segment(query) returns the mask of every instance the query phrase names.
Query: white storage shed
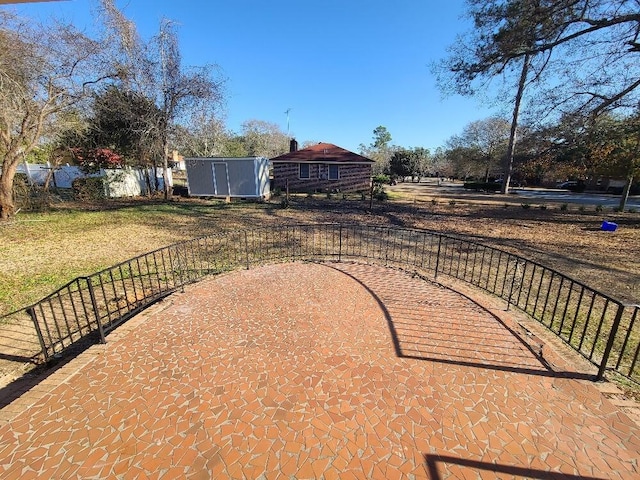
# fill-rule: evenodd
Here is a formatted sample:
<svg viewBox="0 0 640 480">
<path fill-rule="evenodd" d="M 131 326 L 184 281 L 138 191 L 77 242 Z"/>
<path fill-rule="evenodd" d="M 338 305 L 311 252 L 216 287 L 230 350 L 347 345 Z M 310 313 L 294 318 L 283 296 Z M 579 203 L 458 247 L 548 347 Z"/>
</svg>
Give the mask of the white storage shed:
<svg viewBox="0 0 640 480">
<path fill-rule="evenodd" d="M 268 199 L 270 195 L 269 176 L 269 160 L 264 157 L 213 157 L 203 158 L 185 158 L 188 192 L 190 196 L 202 196 L 228 198 L 245 198 Z"/>
</svg>

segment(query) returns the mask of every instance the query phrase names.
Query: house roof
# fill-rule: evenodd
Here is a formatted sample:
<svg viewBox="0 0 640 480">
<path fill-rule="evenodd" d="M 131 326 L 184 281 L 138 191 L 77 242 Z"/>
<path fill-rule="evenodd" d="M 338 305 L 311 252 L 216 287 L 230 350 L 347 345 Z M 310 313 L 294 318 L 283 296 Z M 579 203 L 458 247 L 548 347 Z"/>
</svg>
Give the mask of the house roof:
<svg viewBox="0 0 640 480">
<path fill-rule="evenodd" d="M 316 163 L 367 163 L 365 164 L 375 163 L 374 161 L 365 157 L 332 144 L 328 143 L 319 143 L 310 147 L 278 156 L 271 159 L 272 162 L 292 162 L 299 163 L 303 162 Z"/>
</svg>

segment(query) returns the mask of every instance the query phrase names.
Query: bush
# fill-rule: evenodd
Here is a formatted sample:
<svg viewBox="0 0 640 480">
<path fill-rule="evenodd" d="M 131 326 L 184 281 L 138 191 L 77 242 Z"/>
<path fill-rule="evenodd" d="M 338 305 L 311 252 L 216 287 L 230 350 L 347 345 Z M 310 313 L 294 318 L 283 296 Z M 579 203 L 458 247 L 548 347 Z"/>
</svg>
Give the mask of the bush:
<svg viewBox="0 0 640 480">
<path fill-rule="evenodd" d="M 560 207 L 560 210 L 563 211 L 567 211 L 568 209 L 568 205 L 567 203 L 563 203 Z"/>
<path fill-rule="evenodd" d="M 373 176 L 373 181 L 374 185 L 377 184 L 385 185 L 386 184 L 391 184 L 391 179 L 388 175 L 380 174 L 379 174 L 374 177 Z"/>
<path fill-rule="evenodd" d="M 384 185 L 390 183 L 390 178 L 386 175 L 376 175 L 373 179 L 373 189 L 372 193 L 373 197 L 378 200 L 383 201 L 388 199 L 388 194 L 384 189 Z"/>
<path fill-rule="evenodd" d="M 388 200 L 389 197 L 387 192 L 383 189 L 382 189 L 378 191 L 374 191 L 374 195 L 373 195 L 375 199 L 380 201 L 384 201 Z"/>
<path fill-rule="evenodd" d="M 526 210 L 531 208 L 530 204 L 526 203 L 523 203 L 522 202 L 521 207 Z"/>
<path fill-rule="evenodd" d="M 539 209 L 542 210 L 547 210 L 547 205 L 543 204 L 541 204 L 540 206 L 539 204 Z"/>
<path fill-rule="evenodd" d="M 595 209 L 596 213 L 597 211 L 598 213 L 603 211 L 603 206 L 599 204 L 600 205 L 596 205 Z"/>
<path fill-rule="evenodd" d="M 14 200 L 18 201 L 28 199 L 30 192 L 30 188 L 27 176 L 24 174 L 16 173 L 13 180 L 13 188 Z"/>
<path fill-rule="evenodd" d="M 76 178 L 72 183 L 72 188 L 75 199 L 87 201 L 96 201 L 105 199 L 105 186 L 103 177 L 87 177 L 83 178 Z"/>
<path fill-rule="evenodd" d="M 456 204 L 456 200 L 452 199 L 449 201 L 449 205 L 451 206 L 455 206 Z"/>
<path fill-rule="evenodd" d="M 50 193 L 37 185 L 30 185 L 27 175 L 19 173 L 16 173 L 13 180 L 13 198 L 16 209 L 27 211 L 44 211 L 50 204 Z"/>
</svg>

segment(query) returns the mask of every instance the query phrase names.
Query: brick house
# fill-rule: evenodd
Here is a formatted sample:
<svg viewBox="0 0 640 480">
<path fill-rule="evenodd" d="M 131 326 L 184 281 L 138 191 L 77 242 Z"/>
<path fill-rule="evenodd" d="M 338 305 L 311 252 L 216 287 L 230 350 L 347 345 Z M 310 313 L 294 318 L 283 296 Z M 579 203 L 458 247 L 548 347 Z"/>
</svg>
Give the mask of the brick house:
<svg viewBox="0 0 640 480">
<path fill-rule="evenodd" d="M 289 153 L 271 159 L 273 170 L 273 188 L 284 190 L 288 187 L 290 192 L 344 192 L 369 191 L 371 181 L 373 160 L 329 143 L 320 143 L 304 149 L 298 150 L 296 141 L 292 139 Z"/>
</svg>

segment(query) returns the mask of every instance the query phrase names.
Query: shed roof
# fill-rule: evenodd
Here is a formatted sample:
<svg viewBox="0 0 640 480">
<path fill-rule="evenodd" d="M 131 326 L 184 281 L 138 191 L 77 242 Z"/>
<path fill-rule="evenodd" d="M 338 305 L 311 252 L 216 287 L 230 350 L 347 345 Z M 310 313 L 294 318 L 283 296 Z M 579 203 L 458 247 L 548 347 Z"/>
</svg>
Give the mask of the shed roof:
<svg viewBox="0 0 640 480">
<path fill-rule="evenodd" d="M 271 159 L 272 162 L 292 162 L 299 163 L 303 162 L 318 163 L 360 163 L 371 164 L 376 162 L 363 156 L 329 143 L 319 143 L 310 147 L 303 149 L 287 153 Z"/>
</svg>

